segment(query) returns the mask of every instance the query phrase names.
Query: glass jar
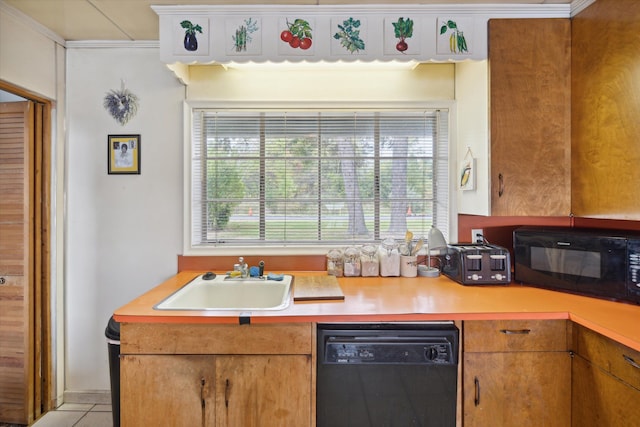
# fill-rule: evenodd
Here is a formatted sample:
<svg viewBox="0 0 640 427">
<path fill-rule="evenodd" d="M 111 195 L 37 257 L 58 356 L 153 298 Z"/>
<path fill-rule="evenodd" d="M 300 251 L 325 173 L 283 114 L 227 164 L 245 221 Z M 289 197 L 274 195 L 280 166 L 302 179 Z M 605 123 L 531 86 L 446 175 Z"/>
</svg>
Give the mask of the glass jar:
<svg viewBox="0 0 640 427">
<path fill-rule="evenodd" d="M 338 277 L 343 277 L 343 254 L 341 250 L 337 249 L 332 249 L 327 255 L 327 274 L 332 275 Z"/>
<path fill-rule="evenodd" d="M 344 276 L 352 277 L 356 277 L 361 275 L 361 269 L 360 250 L 355 247 L 350 247 L 345 250 L 344 255 L 344 267 L 343 265 L 344 272 Z"/>
<path fill-rule="evenodd" d="M 396 277 L 400 275 L 400 255 L 398 249 L 398 243 L 392 238 L 386 238 L 381 244 L 379 248 L 378 253 L 380 268 L 380 276 L 387 277 Z"/>
<path fill-rule="evenodd" d="M 379 263 L 377 249 L 375 246 L 369 245 L 364 245 L 361 250 L 361 275 L 364 277 L 373 277 L 379 275 Z"/>
</svg>

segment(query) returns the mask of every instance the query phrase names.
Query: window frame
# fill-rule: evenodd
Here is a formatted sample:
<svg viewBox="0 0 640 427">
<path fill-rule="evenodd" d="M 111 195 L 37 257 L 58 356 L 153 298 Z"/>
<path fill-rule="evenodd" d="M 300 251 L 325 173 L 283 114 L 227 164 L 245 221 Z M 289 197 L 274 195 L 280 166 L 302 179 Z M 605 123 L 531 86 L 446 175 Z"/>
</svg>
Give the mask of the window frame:
<svg viewBox="0 0 640 427">
<path fill-rule="evenodd" d="M 223 255 L 233 256 L 258 255 L 325 255 L 329 249 L 335 248 L 336 244 L 325 244 L 321 242 L 314 244 L 257 245 L 256 247 L 241 245 L 207 246 L 193 246 L 191 241 L 192 221 L 192 210 L 191 177 L 193 110 L 198 109 L 214 109 L 220 111 L 253 111 L 258 110 L 281 111 L 312 111 L 327 110 L 348 112 L 357 111 L 392 111 L 430 109 L 447 109 L 449 113 L 449 129 L 448 176 L 449 180 L 448 215 L 448 230 L 444 237 L 451 242 L 457 241 L 457 189 L 455 185 L 456 163 L 456 114 L 454 101 L 443 100 L 427 102 L 314 102 L 310 103 L 300 102 L 231 102 L 185 101 L 183 105 L 184 142 L 183 179 L 184 190 L 183 205 L 183 255 L 190 256 Z"/>
</svg>

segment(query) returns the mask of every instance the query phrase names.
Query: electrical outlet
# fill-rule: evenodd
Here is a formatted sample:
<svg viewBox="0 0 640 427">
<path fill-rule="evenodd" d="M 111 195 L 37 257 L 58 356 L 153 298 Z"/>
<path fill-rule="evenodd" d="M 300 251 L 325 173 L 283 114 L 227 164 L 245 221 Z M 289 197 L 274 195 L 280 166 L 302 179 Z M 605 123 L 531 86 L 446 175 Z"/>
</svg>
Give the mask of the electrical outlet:
<svg viewBox="0 0 640 427">
<path fill-rule="evenodd" d="M 472 229 L 471 232 L 471 242 L 474 243 L 482 243 L 484 240 L 483 229 Z"/>
</svg>

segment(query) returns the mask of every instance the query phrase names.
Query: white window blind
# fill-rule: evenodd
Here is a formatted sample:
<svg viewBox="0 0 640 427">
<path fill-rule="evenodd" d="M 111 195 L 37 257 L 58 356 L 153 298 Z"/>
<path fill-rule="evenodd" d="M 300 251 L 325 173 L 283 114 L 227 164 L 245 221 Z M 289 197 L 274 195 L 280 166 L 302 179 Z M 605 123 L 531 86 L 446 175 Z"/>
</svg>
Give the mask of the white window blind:
<svg viewBox="0 0 640 427">
<path fill-rule="evenodd" d="M 426 236 L 432 223 L 447 235 L 449 215 L 448 110 L 355 112 L 317 111 L 217 111 L 209 109 L 193 109 L 191 184 L 191 247 L 259 244 L 278 246 L 316 244 L 359 244 L 379 241 L 387 237 L 401 238 L 408 229 L 417 237 Z"/>
</svg>

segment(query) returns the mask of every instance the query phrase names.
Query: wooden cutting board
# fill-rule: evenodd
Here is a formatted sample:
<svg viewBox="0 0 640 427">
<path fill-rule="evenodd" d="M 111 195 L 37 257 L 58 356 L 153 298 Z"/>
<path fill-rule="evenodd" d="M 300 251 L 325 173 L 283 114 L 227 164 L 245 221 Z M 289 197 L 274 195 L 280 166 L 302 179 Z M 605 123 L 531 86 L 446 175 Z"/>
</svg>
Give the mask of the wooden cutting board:
<svg viewBox="0 0 640 427">
<path fill-rule="evenodd" d="M 345 297 L 336 277 L 331 275 L 323 276 L 297 276 L 296 274 L 294 281 L 294 301 L 330 300 L 344 300 Z"/>
</svg>

